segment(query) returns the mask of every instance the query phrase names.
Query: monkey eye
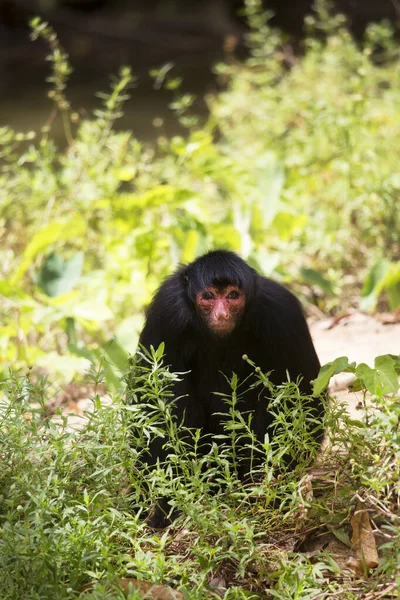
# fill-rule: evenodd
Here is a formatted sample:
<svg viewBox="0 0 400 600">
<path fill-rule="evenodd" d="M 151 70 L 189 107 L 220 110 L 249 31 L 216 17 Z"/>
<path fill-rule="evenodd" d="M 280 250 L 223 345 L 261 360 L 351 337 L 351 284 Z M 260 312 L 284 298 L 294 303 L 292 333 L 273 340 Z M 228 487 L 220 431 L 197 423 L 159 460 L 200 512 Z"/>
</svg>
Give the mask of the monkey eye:
<svg viewBox="0 0 400 600">
<path fill-rule="evenodd" d="M 210 300 L 214 298 L 214 294 L 212 292 L 208 291 L 204 291 L 201 295 L 201 298 L 205 300 Z"/>
<path fill-rule="evenodd" d="M 227 299 L 238 299 L 240 297 L 240 293 L 238 291 L 234 290 L 227 295 Z"/>
</svg>

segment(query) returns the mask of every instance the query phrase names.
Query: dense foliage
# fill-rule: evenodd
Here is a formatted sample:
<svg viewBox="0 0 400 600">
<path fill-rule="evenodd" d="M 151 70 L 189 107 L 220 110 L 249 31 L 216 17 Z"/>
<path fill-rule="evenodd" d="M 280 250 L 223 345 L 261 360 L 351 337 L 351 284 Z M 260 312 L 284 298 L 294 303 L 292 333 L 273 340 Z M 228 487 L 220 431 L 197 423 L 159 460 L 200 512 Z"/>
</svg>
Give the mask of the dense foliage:
<svg viewBox="0 0 400 600">
<path fill-rule="evenodd" d="M 163 276 L 177 263 L 189 261 L 208 248 L 217 246 L 236 250 L 264 273 L 297 285 L 297 291 L 326 311 L 358 303 L 362 293 L 362 308 L 373 309 L 379 298 L 393 309 L 400 304 L 400 226 L 397 205 L 400 183 L 397 155 L 399 149 L 400 55 L 387 26 L 370 25 L 361 48 L 352 40 L 341 19 L 328 16 L 325 2 L 318 2 L 316 16 L 308 19 L 309 34 L 298 57 L 291 53 L 280 34 L 271 29 L 256 0 L 248 0 L 250 58 L 242 64 L 231 59 L 218 67 L 226 92 L 209 98 L 210 118 L 202 127 L 191 112 L 192 96 L 179 94 L 179 82 L 169 77 L 169 66 L 153 74 L 157 86 L 166 85 L 175 95 L 172 107 L 187 130 L 187 137 L 160 138 L 154 147 L 143 146 L 130 132 L 115 129 L 134 76 L 124 67 L 92 118 L 81 119 L 71 108 L 65 91 L 71 67 L 51 28 L 35 19 L 32 37 L 41 37 L 50 45 L 52 69 L 50 98 L 54 104 L 54 111 L 40 135 L 16 133 L 4 125 L 0 130 L 0 226 L 2 241 L 0 252 L 0 351 L 3 373 L 9 365 L 34 364 L 69 381 L 105 352 L 113 366 L 123 367 L 127 353 L 135 349 L 144 307 Z M 51 125 L 55 117 L 64 119 L 67 149 L 57 148 L 52 140 Z M 117 381 L 109 369 L 108 383 L 115 386 Z"/>
<path fill-rule="evenodd" d="M 325 425 L 329 439 L 317 468 L 310 472 L 310 463 L 317 451 L 308 432 L 313 421 L 295 384 L 289 383 L 274 389 L 264 374 L 255 372 L 261 392 L 269 396 L 276 424 L 274 437 L 260 444 L 253 437 L 252 452 L 263 452 L 266 460 L 262 478 L 244 486 L 237 480 L 235 446 L 242 436 L 251 437 L 246 412 L 239 413 L 240 397 L 235 376 L 231 381 L 232 394 L 226 398 L 226 434 L 214 441 L 209 456 L 198 455 L 199 431 L 189 432 L 190 446 L 178 436 L 178 424 L 171 417 L 169 390 L 173 376 L 163 365 L 161 347 L 140 370 L 131 368 L 126 377 L 128 402 L 116 396 L 106 406 L 95 392 L 85 418 L 50 417 L 48 411 L 48 385 L 44 379 L 35 384 L 29 377 L 13 376 L 1 384 L 0 421 L 0 453 L 2 457 L 0 509 L 0 595 L 2 599 L 59 600 L 79 596 L 100 600 L 123 598 L 123 592 L 109 587 L 121 577 L 161 584 L 184 590 L 186 599 L 219 598 L 234 599 L 255 598 L 331 598 L 354 600 L 370 590 L 398 590 L 398 574 L 400 527 L 399 515 L 400 406 L 398 390 L 399 361 L 389 356 L 379 357 L 374 368 L 350 365 L 344 357 L 327 366 L 315 385 L 323 389 L 330 375 L 346 369 L 357 375 L 356 387 L 373 395 L 367 402 L 363 394 L 359 420 L 351 419 L 344 406 L 328 403 Z M 367 543 L 360 541 L 357 570 L 353 570 L 357 555 L 352 516 L 358 506 L 374 520 L 380 552 L 380 569 L 372 573 Z M 170 496 L 172 505 L 182 512 L 171 531 L 151 531 L 143 519 L 160 493 Z M 166 422 L 171 450 L 166 466 L 149 473 L 142 461 L 150 436 L 163 434 Z M 282 458 L 295 452 L 299 464 L 294 473 L 286 473 Z M 347 562 L 341 564 L 337 546 L 328 545 L 334 538 L 344 551 Z M 305 540 L 320 541 L 315 550 L 307 555 Z M 102 381 L 99 371 L 91 374 L 95 387 Z M 99 582 L 95 589 L 81 590 L 87 582 Z M 129 595 L 130 599 L 145 597 L 136 590 Z M 138 389 L 143 397 L 136 403 Z M 349 542 L 353 527 L 353 548 Z"/>
</svg>

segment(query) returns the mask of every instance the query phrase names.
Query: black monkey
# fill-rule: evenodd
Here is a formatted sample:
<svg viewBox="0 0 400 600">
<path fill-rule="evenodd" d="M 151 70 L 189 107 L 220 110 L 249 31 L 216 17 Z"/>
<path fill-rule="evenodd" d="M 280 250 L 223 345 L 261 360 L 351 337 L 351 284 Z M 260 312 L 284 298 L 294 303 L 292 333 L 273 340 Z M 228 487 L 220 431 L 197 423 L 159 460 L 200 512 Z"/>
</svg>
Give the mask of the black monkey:
<svg viewBox="0 0 400 600">
<path fill-rule="evenodd" d="M 178 399 L 175 410 L 178 419 L 184 419 L 185 427 L 200 428 L 204 434 L 215 435 L 223 432 L 223 423 L 218 413 L 226 412 L 224 401 L 216 392 L 229 393 L 229 386 L 225 377 L 236 373 L 241 382 L 255 370 L 242 358 L 245 353 L 263 372 L 271 372 L 270 379 L 274 385 L 287 381 L 287 372 L 293 382 L 301 377 L 300 390 L 306 394 L 311 394 L 311 382 L 318 374 L 320 366 L 300 303 L 293 294 L 279 284 L 260 275 L 233 252 L 215 249 L 186 266 L 181 267 L 161 285 L 147 312 L 146 322 L 138 342 L 146 348 L 156 347 L 165 342 L 165 362 L 173 372 L 187 372 L 175 386 L 174 393 Z M 259 441 L 263 441 L 272 419 L 258 387 L 245 392 L 241 405 L 245 411 L 253 412 L 252 427 Z M 149 464 L 166 459 L 162 438 L 157 438 L 151 446 Z M 314 398 L 313 403 L 317 416 L 322 414 L 322 402 Z M 160 510 L 150 519 L 153 526 L 162 523 Z M 245 471 L 239 475 L 243 478 L 247 475 Z"/>
</svg>

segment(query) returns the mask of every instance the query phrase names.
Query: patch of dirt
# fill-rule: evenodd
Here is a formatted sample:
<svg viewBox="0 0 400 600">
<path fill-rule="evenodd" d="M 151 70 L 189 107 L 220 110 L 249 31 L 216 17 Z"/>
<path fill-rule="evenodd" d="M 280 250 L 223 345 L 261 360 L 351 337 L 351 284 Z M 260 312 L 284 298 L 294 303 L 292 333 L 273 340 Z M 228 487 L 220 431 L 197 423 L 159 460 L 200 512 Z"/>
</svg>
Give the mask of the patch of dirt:
<svg viewBox="0 0 400 600">
<path fill-rule="evenodd" d="M 347 356 L 349 360 L 358 363 L 364 362 L 373 367 L 375 357 L 384 354 L 393 354 L 398 355 L 400 351 L 400 323 L 393 323 L 384 324 L 374 317 L 359 313 L 355 313 L 345 317 L 332 326 L 332 319 L 323 320 L 313 323 L 310 327 L 315 346 L 322 365 L 341 356 Z"/>
</svg>

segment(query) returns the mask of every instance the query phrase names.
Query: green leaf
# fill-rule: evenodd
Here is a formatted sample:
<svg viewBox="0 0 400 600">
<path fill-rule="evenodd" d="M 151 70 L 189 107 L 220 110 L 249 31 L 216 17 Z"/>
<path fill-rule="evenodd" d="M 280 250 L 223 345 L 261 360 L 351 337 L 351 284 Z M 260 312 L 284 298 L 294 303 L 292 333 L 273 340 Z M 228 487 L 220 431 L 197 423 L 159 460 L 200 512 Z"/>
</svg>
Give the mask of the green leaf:
<svg viewBox="0 0 400 600">
<path fill-rule="evenodd" d="M 352 547 L 352 544 L 348 534 L 343 528 L 332 528 L 331 530 L 335 537 L 344 544 L 349 547 Z"/>
<path fill-rule="evenodd" d="M 50 297 L 54 297 L 70 291 L 75 286 L 82 274 L 84 256 L 83 252 L 77 252 L 70 260 L 64 260 L 59 253 L 53 251 L 45 260 L 37 277 L 37 283 L 42 290 Z"/>
<path fill-rule="evenodd" d="M 192 229 L 186 233 L 181 255 L 181 262 L 185 264 L 191 262 L 196 256 L 198 252 L 199 245 L 201 237 L 199 231 Z"/>
<path fill-rule="evenodd" d="M 227 248 L 236 250 L 240 248 L 241 242 L 240 234 L 236 228 L 233 225 L 221 223 L 216 224 L 210 224 L 210 233 L 215 241 L 217 246 L 223 248 Z"/>
<path fill-rule="evenodd" d="M 278 213 L 280 205 L 280 197 L 284 181 L 284 173 L 282 165 L 277 164 L 276 157 L 270 152 L 267 153 L 258 159 L 257 166 L 260 170 L 260 177 L 258 183 L 258 189 L 261 195 L 260 208 L 262 212 L 264 226 L 270 225 Z"/>
<path fill-rule="evenodd" d="M 165 344 L 163 341 L 158 347 L 156 350 L 155 348 L 153 354 L 155 359 L 157 362 L 161 361 L 162 357 L 164 356 L 165 350 Z"/>
<path fill-rule="evenodd" d="M 138 344 L 139 335 L 143 327 L 143 322 L 144 318 L 142 314 L 137 314 L 121 321 L 117 327 L 115 333 L 118 345 L 126 352 L 126 354 L 135 352 Z"/>
<path fill-rule="evenodd" d="M 396 370 L 396 361 L 389 355 L 381 355 L 376 357 L 374 363 L 375 368 L 379 374 L 381 382 L 383 386 L 383 394 L 387 394 L 389 393 L 396 394 L 399 389 L 399 385 L 398 376 Z"/>
<path fill-rule="evenodd" d="M 376 390 L 376 378 L 375 380 L 376 375 L 375 371 L 365 363 L 362 363 L 357 366 L 356 370 L 356 374 L 358 378 L 362 381 L 367 389 L 371 394 L 375 394 Z"/>
<path fill-rule="evenodd" d="M 32 299 L 30 295 L 26 293 L 21 289 L 16 288 L 16 286 L 11 284 L 11 283 L 4 280 L 0 280 L 0 295 L 8 298 L 24 300 L 30 300 Z"/>
<path fill-rule="evenodd" d="M 67 317 L 66 319 L 65 330 L 66 333 L 68 338 L 68 342 L 71 344 L 76 344 L 77 342 L 77 336 L 75 324 L 75 320 L 71 317 Z"/>
<path fill-rule="evenodd" d="M 128 354 L 117 342 L 114 337 L 110 341 L 102 345 L 104 352 L 107 356 L 118 369 L 122 372 L 127 369 Z"/>
<path fill-rule="evenodd" d="M 92 363 L 96 357 L 93 352 L 83 342 L 79 341 L 75 343 L 70 343 L 66 346 L 70 352 L 76 356 L 86 359 Z"/>
<path fill-rule="evenodd" d="M 193 197 L 193 191 L 182 188 L 178 188 L 166 184 L 157 186 L 144 193 L 143 195 L 127 194 L 122 194 L 117 197 L 114 202 L 115 206 L 121 209 L 125 212 L 128 212 L 136 208 L 144 208 L 149 209 L 158 207 L 166 204 L 170 207 L 177 206 L 181 207 L 184 203 Z"/>
<path fill-rule="evenodd" d="M 51 223 L 36 233 L 24 250 L 20 264 L 10 282 L 14 286 L 24 275 L 26 271 L 32 263 L 35 257 L 46 248 L 58 241 L 73 238 L 74 240 L 82 236 L 86 230 L 87 226 L 85 221 L 81 217 L 76 217 L 67 222 L 57 222 Z"/>
<path fill-rule="evenodd" d="M 389 265 L 391 266 L 386 276 L 384 281 L 384 285 L 387 290 L 388 297 L 391 310 L 394 310 L 400 306 L 400 262 Z"/>
<path fill-rule="evenodd" d="M 362 289 L 361 294 L 360 306 L 361 310 L 368 312 L 372 311 L 375 307 L 381 292 L 384 286 L 384 280 L 386 275 L 390 268 L 390 262 L 386 259 L 379 259 L 374 265 L 368 274 Z"/>
<path fill-rule="evenodd" d="M 356 367 L 356 374 L 359 379 L 362 380 L 367 390 L 372 394 L 381 397 L 386 394 L 391 393 L 397 393 L 399 388 L 398 378 L 395 367 L 396 363 L 394 359 L 389 355 L 385 355 L 376 357 L 373 369 L 366 364 L 362 363 Z"/>
<path fill-rule="evenodd" d="M 281 256 L 278 252 L 269 252 L 262 248 L 255 251 L 248 259 L 249 264 L 259 271 L 263 274 L 267 276 L 271 275 L 280 264 Z"/>
<path fill-rule="evenodd" d="M 88 300 L 83 302 L 73 305 L 70 311 L 70 315 L 78 319 L 84 319 L 90 321 L 103 321 L 112 319 L 114 315 L 110 308 L 107 305 L 103 304 L 99 301 L 93 300 Z"/>
<path fill-rule="evenodd" d="M 400 307 L 400 283 L 398 283 L 398 284 L 390 286 L 388 286 L 387 292 L 389 301 L 389 305 L 391 310 L 395 310 Z"/>
<path fill-rule="evenodd" d="M 310 268 L 303 267 L 300 271 L 301 275 L 307 283 L 314 285 L 320 288 L 324 292 L 329 295 L 333 296 L 335 293 L 332 285 L 330 281 L 323 276 L 320 271 Z"/>
<path fill-rule="evenodd" d="M 303 214 L 297 215 L 287 211 L 279 211 L 276 215 L 271 226 L 278 234 L 282 241 L 289 241 L 296 230 L 303 229 L 305 224 L 307 221 L 307 216 Z"/>
<path fill-rule="evenodd" d="M 341 372 L 346 371 L 352 371 L 354 363 L 349 363 L 348 358 L 346 357 L 340 357 L 331 362 L 326 364 L 322 366 L 318 376 L 314 381 L 313 386 L 313 393 L 317 395 L 319 394 L 328 387 L 331 377 Z"/>
<path fill-rule="evenodd" d="M 360 308 L 366 311 L 370 311 L 374 309 L 382 291 L 386 289 L 390 307 L 393 310 L 400 306 L 400 262 L 392 263 L 386 259 L 380 259 L 373 267 L 370 272 L 364 285 L 361 293 L 362 297 L 360 304 Z"/>
</svg>

